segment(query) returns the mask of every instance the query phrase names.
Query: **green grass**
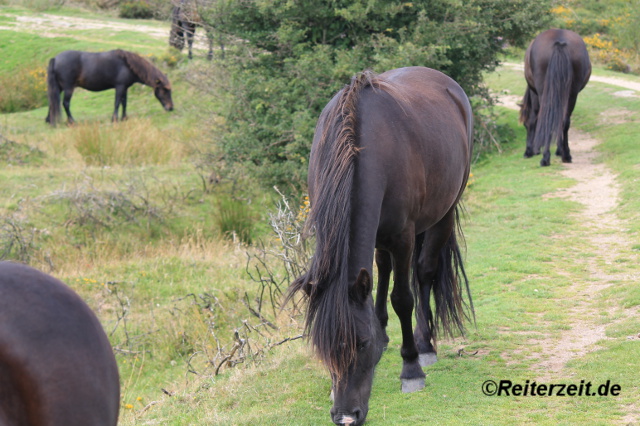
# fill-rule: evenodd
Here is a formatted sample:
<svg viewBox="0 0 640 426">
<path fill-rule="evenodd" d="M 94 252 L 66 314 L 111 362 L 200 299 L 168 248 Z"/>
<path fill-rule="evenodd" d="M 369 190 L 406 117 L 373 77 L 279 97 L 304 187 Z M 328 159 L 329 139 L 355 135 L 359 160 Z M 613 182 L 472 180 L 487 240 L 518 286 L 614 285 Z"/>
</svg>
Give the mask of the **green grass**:
<svg viewBox="0 0 640 426">
<path fill-rule="evenodd" d="M 110 124 L 114 91 L 95 93 L 77 90 L 71 105 L 79 126 L 51 128 L 44 123 L 45 108 L 0 116 L 0 134 L 18 144 L 0 150 L 0 220 L 14 220 L 33 236 L 32 264 L 57 276 L 74 288 L 98 314 L 116 349 L 122 384 L 121 424 L 199 425 L 204 424 L 328 424 L 330 378 L 302 340 L 288 342 L 260 356 L 256 351 L 300 332 L 300 315 L 289 319 L 288 311 L 276 318 L 268 308 L 262 312 L 280 328 L 254 328 L 259 322 L 244 305 L 253 304 L 260 287 L 246 274 L 247 256 L 259 249 L 235 244 L 225 238 L 219 210 L 228 199 L 244 201 L 238 217 L 227 218 L 235 226 L 245 227 L 245 215 L 253 219 L 252 240 L 272 240 L 265 221 L 276 197 L 238 175 L 223 176 L 221 184 L 207 183 L 212 164 L 203 165 L 202 153 L 210 150 L 208 134 L 215 123 L 216 96 L 190 86 L 185 79 L 204 62 L 179 61 L 176 68 L 165 69 L 173 83 L 176 111 L 166 114 L 147 87 L 135 85 L 129 93 L 130 122 Z M 624 417 L 638 420 L 638 340 L 627 339 L 640 331 L 636 313 L 640 300 L 638 277 L 640 148 L 636 142 L 639 104 L 633 99 L 612 97 L 613 87 L 591 82 L 579 98 L 572 125 L 600 140 L 599 159 L 617 173 L 622 191 L 618 216 L 631 243 L 608 265 L 588 238 L 594 226 L 580 221 L 581 204 L 546 195 L 575 183 L 559 174 L 564 167 L 555 157 L 550 168 L 539 168 L 537 159 L 523 160 L 525 134 L 515 111 L 499 109 L 501 122 L 514 128 L 514 139 L 498 154 L 488 155 L 473 166 L 471 183 L 465 194 L 466 265 L 476 308 L 477 325 L 470 325 L 467 336 L 439 343 L 439 362 L 427 370 L 426 389 L 408 396 L 400 392 L 399 324 L 390 307 L 390 345 L 377 368 L 367 424 L 522 424 L 620 423 Z M 123 47 L 134 37 L 136 51 L 163 55 L 167 40 L 109 31 L 71 29 L 59 38 L 14 31 L 0 31 L 0 46 L 6 54 L 0 72 L 10 73 L 47 60 L 61 50 L 72 48 L 95 50 Z M 615 276 L 611 286 L 592 296 L 585 319 L 604 326 L 608 339 L 599 343 L 597 350 L 571 360 L 560 372 L 548 378 L 540 363 L 555 355 L 547 352 L 576 319 L 572 310 L 581 309 L 588 286 L 601 280 L 588 272 L 590 263 Z M 484 380 L 541 381 L 548 383 L 615 382 L 623 387 L 619 397 L 486 397 L 481 389 Z M 164 162 L 146 152 L 133 162 L 135 151 L 131 144 L 112 149 L 120 160 L 93 164 L 77 149 L 82 131 L 95 132 L 83 139 L 89 145 L 109 133 L 120 144 L 132 132 L 143 138 L 139 145 L 161 148 L 160 139 L 181 152 Z M 489 87 L 522 96 L 525 85 L 521 72 L 503 69 L 486 77 Z M 218 355 L 232 349 L 235 329 L 253 345 L 240 365 L 227 366 Z M 21 8 L 0 7 L 0 22 L 12 22 L 17 14 L 39 15 Z M 49 14 L 101 19 L 99 15 L 64 7 Z M 624 123 L 613 124 L 603 112 L 613 109 L 627 110 Z M 165 22 L 125 21 L 155 28 L 168 28 Z M 616 75 L 596 68 L 597 75 Z"/>
</svg>

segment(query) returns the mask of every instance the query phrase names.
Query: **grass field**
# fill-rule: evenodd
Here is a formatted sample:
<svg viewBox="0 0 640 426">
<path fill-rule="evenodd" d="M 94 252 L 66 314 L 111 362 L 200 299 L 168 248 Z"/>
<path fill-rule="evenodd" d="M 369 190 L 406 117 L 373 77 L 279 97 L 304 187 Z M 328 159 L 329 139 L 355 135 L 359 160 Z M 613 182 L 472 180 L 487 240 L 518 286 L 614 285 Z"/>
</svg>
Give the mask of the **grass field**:
<svg viewBox="0 0 640 426">
<path fill-rule="evenodd" d="M 110 124 L 114 92 L 76 92 L 71 105 L 79 126 L 52 129 L 45 125 L 46 107 L 0 115 L 0 254 L 10 246 L 11 256 L 53 274 L 74 288 L 99 315 L 116 351 L 122 381 L 121 425 L 284 424 L 329 424 L 330 379 L 302 339 L 283 341 L 301 335 L 301 315 L 289 309 L 278 315 L 272 308 L 268 292 L 279 293 L 274 285 L 264 288 L 248 275 L 260 264 L 261 240 L 268 251 L 281 249 L 267 222 L 280 197 L 239 176 L 222 176 L 219 184 L 208 181 L 214 169 L 202 159 L 214 151 L 209 136 L 215 129 L 216 98 L 188 84 L 190 72 L 208 66 L 201 51 L 193 63 L 167 48 L 168 24 L 151 21 L 125 21 L 75 9 L 61 9 L 44 14 L 16 7 L 0 6 L 0 75 L 15 74 L 44 64 L 58 52 L 69 49 L 104 50 L 119 47 L 158 57 L 176 56 L 177 66 L 157 63 L 173 82 L 176 111 L 167 114 L 146 86 L 133 87 L 129 94 L 129 122 Z M 500 121 L 513 127 L 514 138 L 501 152 L 476 162 L 465 198 L 466 264 L 478 320 L 465 337 L 439 343 L 439 362 L 427 369 L 426 389 L 412 394 L 400 393 L 400 334 L 396 316 L 391 314 L 389 330 L 391 341 L 377 369 L 367 424 L 576 424 L 632 424 L 640 422 L 638 371 L 640 364 L 640 297 L 638 255 L 640 248 L 640 147 L 637 143 L 640 119 L 639 98 L 614 96 L 620 88 L 592 81 L 579 97 L 571 127 L 598 140 L 594 157 L 581 168 L 601 167 L 613 176 L 617 197 L 606 186 L 604 195 L 615 201 L 615 208 L 591 216 L 587 200 L 568 196 L 579 192 L 581 180 L 567 176 L 567 167 L 554 157 L 549 168 L 539 168 L 539 159 L 523 160 L 525 134 L 515 110 L 499 107 Z M 482 385 L 488 380 L 510 380 L 514 383 L 620 385 L 618 396 L 485 396 Z M 486 77 L 491 90 L 520 97 L 524 92 L 522 72 L 506 67 Z M 13 24 L 19 17 L 42 18 L 52 15 L 82 20 L 83 29 L 19 27 Z M 93 142 L 107 136 L 114 140 L 106 146 L 109 160 L 95 161 Z M 266 258 L 276 277 L 284 279 L 282 268 L 273 256 Z M 239 236 L 248 225 L 253 245 L 240 244 Z M 289 201 L 295 217 L 305 194 Z M 251 313 L 247 305 L 274 324 L 274 329 Z M 594 75 L 617 75 L 595 69 Z M 113 23 L 111 30 L 95 23 Z"/>
</svg>

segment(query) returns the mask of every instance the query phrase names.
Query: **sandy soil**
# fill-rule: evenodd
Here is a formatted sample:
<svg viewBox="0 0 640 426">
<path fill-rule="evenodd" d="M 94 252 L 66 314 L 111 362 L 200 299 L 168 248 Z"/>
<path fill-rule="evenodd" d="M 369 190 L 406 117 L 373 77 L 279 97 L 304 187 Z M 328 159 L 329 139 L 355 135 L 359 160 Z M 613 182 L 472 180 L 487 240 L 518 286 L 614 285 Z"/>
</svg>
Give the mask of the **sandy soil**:
<svg viewBox="0 0 640 426">
<path fill-rule="evenodd" d="M 621 230 L 625 229 L 625 223 L 614 213 L 619 203 L 619 188 L 616 175 L 602 163 L 596 162 L 597 153 L 593 149 L 600 143 L 588 134 L 575 129 L 570 129 L 569 144 L 573 158 L 573 164 L 563 164 L 562 174 L 577 181 L 572 187 L 552 192 L 545 196 L 566 198 L 582 204 L 584 208 L 577 214 L 588 230 L 583 237 L 598 250 L 594 257 L 584 261 L 586 269 L 593 279 L 587 282 L 576 283 L 575 294 L 576 305 L 572 308 L 570 329 L 563 330 L 557 338 L 549 336 L 543 339 L 535 338 L 530 340 L 532 347 L 541 347 L 541 353 L 531 355 L 540 360 L 537 364 L 540 383 L 556 382 L 566 375 L 563 371 L 568 361 L 598 349 L 598 343 L 606 339 L 605 326 L 599 322 L 594 312 L 600 312 L 596 304 L 601 291 L 612 285 L 616 281 L 640 278 L 608 273 L 604 270 L 606 265 L 611 265 L 620 257 L 633 257 L 632 262 L 638 262 L 637 256 L 628 252 L 632 244 Z M 605 77 L 592 76 L 590 82 L 601 82 L 629 89 L 621 92 L 613 92 L 611 96 L 639 96 L 635 91 L 640 91 L 640 83 Z M 623 109 L 612 109 L 602 113 L 601 120 L 611 125 L 622 123 L 629 119 L 630 112 Z M 518 110 L 521 97 L 507 94 L 498 97 L 501 105 Z M 621 422 L 628 424 L 638 421 L 636 407 L 628 407 L 628 412 Z M 620 321 L 638 313 L 638 308 L 621 312 Z M 552 156 L 552 161 L 560 161 L 558 157 Z M 511 68 L 523 67 L 511 64 Z M 638 335 L 627 338 L 639 339 Z"/>
</svg>

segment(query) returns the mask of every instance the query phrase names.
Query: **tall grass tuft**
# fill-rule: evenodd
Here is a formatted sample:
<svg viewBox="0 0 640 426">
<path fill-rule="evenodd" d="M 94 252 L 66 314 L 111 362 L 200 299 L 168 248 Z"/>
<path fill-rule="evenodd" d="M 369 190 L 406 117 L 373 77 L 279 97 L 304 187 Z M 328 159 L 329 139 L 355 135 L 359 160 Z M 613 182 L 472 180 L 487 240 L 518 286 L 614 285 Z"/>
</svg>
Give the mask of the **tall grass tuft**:
<svg viewBox="0 0 640 426">
<path fill-rule="evenodd" d="M 184 148 L 182 144 L 174 139 L 171 132 L 162 131 L 153 125 L 149 119 L 130 119 L 123 122 L 110 124 L 90 123 L 77 126 L 70 134 L 72 142 L 87 165 L 103 166 L 120 165 L 130 166 L 151 165 L 161 165 L 180 161 L 183 155 Z"/>
<path fill-rule="evenodd" d="M 244 243 L 251 244 L 256 218 L 250 207 L 245 201 L 239 200 L 230 196 L 223 195 L 217 200 L 218 212 L 215 221 L 221 234 L 234 239 L 238 239 Z"/>
</svg>

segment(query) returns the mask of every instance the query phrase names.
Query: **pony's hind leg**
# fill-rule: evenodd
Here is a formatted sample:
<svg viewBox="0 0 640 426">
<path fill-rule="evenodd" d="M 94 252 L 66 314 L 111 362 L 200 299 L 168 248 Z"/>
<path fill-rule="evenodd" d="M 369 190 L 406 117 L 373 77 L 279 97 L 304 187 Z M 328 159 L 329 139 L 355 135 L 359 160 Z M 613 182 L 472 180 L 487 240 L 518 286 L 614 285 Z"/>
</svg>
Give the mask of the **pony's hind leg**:
<svg viewBox="0 0 640 426">
<path fill-rule="evenodd" d="M 67 116 L 67 120 L 68 124 L 74 124 L 75 122 L 70 110 L 70 102 L 73 95 L 74 88 L 72 87 L 64 90 L 63 105 L 64 108 Z"/>
<path fill-rule="evenodd" d="M 568 133 L 570 126 L 571 120 L 571 116 L 576 104 L 577 99 L 577 95 L 571 95 L 569 100 L 567 113 L 563 129 L 562 136 L 561 140 L 558 140 L 558 150 L 557 155 L 561 156 L 563 163 L 571 163 L 572 159 L 569 147 L 568 140 Z"/>
<path fill-rule="evenodd" d="M 464 331 L 463 321 L 470 318 L 465 311 L 463 301 L 463 293 L 465 286 L 468 294 L 470 312 L 473 313 L 473 306 L 456 234 L 456 224 L 458 220 L 457 207 L 454 206 L 440 221 L 425 233 L 424 241 L 415 265 L 416 274 L 418 279 L 413 283 L 419 287 L 413 291 L 419 295 L 418 302 L 418 315 L 419 321 L 415 332 L 423 367 L 435 361 L 436 331 L 439 327 L 447 334 L 452 335 L 455 330 Z M 433 315 L 430 306 L 430 290 L 432 290 L 435 303 L 435 315 Z"/>
<path fill-rule="evenodd" d="M 423 243 L 419 249 L 415 267 L 416 281 L 414 285 L 418 287 L 414 290 L 418 296 L 418 311 L 417 316 L 418 320 L 414 334 L 420 355 L 420 362 L 423 367 L 433 364 L 437 361 L 436 350 L 436 328 L 430 302 L 432 288 L 436 285 L 435 280 L 442 279 L 446 268 L 445 259 L 441 259 L 441 251 L 454 231 L 455 221 L 455 209 L 451 209 L 443 219 L 425 233 Z"/>
<path fill-rule="evenodd" d="M 386 332 L 388 321 L 387 299 L 390 280 L 390 276 L 392 271 L 392 260 L 389 252 L 377 249 L 379 250 L 376 250 L 375 259 L 378 271 L 378 281 L 375 305 L 375 312 L 384 333 L 385 348 L 389 341 L 389 338 Z"/>
<path fill-rule="evenodd" d="M 540 108 L 538 95 L 534 90 L 529 87 L 527 87 L 523 101 L 523 104 L 521 108 L 521 119 L 525 126 L 527 133 L 526 147 L 524 155 L 525 158 L 529 158 L 537 154 L 534 149 L 533 142 L 535 137 L 538 113 Z"/>
<path fill-rule="evenodd" d="M 431 311 L 431 292 L 432 278 L 424 278 L 425 274 L 424 262 L 420 261 L 425 239 L 425 232 L 416 236 L 416 246 L 414 250 L 414 269 L 413 267 L 414 279 L 413 283 L 416 302 L 416 328 L 412 335 L 418 348 L 420 366 L 425 367 L 435 363 L 438 359 L 436 356 L 436 337 L 433 328 L 433 315 Z"/>
<path fill-rule="evenodd" d="M 400 321 L 402 337 L 401 355 L 403 359 L 403 366 L 401 374 L 402 391 L 406 393 L 422 389 L 425 384 L 425 375 L 420 366 L 418 350 L 414 339 L 412 323 L 412 317 L 414 305 L 413 297 L 410 287 L 410 268 L 412 261 L 414 238 L 413 232 L 407 233 L 400 238 L 400 243 L 392 252 L 393 259 L 394 285 L 391 295 L 392 306 Z"/>
</svg>

